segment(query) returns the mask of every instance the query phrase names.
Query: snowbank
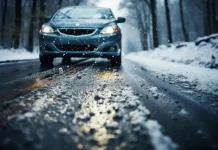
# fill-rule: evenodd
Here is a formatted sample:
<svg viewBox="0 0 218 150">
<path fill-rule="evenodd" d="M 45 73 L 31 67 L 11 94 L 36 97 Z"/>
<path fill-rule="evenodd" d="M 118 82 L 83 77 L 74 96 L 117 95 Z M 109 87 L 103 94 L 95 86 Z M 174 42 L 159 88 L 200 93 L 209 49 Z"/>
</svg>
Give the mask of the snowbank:
<svg viewBox="0 0 218 150">
<path fill-rule="evenodd" d="M 188 64 L 194 66 L 206 67 L 208 68 L 212 67 L 212 57 L 214 58 L 215 56 L 215 64 L 218 65 L 218 60 L 217 62 L 218 54 L 218 39 L 213 39 L 211 42 L 207 43 L 203 42 L 198 46 L 193 42 L 187 43 L 183 43 L 171 45 L 167 47 L 168 46 L 161 46 L 153 50 L 146 51 L 142 51 L 138 53 L 134 53 L 135 56 L 139 56 L 145 58 L 155 59 L 162 60 L 170 62 L 174 62 L 182 64 Z"/>
<path fill-rule="evenodd" d="M 32 53 L 31 53 L 24 49 L 0 49 L 1 56 L 0 58 L 0 62 L 5 61 L 21 60 L 35 59 L 39 58 L 39 55 L 37 51 L 35 51 Z"/>
<path fill-rule="evenodd" d="M 197 89 L 212 93 L 218 94 L 218 70 L 214 68 L 218 68 L 218 60 L 217 62 L 218 54 L 218 36 L 213 35 L 208 37 L 203 38 L 199 38 L 196 42 L 183 43 L 166 46 L 161 46 L 153 50 L 137 52 L 138 53 L 132 53 L 126 56 L 126 58 L 143 66 L 159 74 L 169 75 L 172 74 L 177 75 L 181 75 L 185 76 L 188 82 L 198 81 Z"/>
</svg>

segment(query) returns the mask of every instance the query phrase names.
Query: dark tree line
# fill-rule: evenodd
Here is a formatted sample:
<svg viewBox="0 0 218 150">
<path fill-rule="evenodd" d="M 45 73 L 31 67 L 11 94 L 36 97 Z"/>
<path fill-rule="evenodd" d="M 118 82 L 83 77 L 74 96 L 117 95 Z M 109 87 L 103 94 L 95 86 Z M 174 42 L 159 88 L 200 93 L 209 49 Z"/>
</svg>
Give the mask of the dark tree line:
<svg viewBox="0 0 218 150">
<path fill-rule="evenodd" d="M 218 32 L 218 1 L 216 0 L 163 0 L 128 0 L 135 4 L 136 9 L 138 17 L 138 19 L 142 19 L 138 23 L 139 29 L 146 27 L 147 29 L 142 30 L 141 34 L 143 35 L 141 39 L 144 50 L 146 47 L 151 48 L 159 46 L 157 45 L 183 41 L 192 41 L 201 36 L 206 36 Z M 148 39 L 145 35 L 149 35 L 149 33 L 152 40 Z M 147 8 L 144 10 L 142 9 L 142 5 Z M 151 28 L 145 25 L 150 24 Z M 149 41 L 152 41 L 152 44 L 149 44 Z M 147 23 L 151 21 L 151 23 Z"/>
<path fill-rule="evenodd" d="M 122 8 L 130 7 L 131 13 L 136 15 L 133 25 L 137 24 L 143 49 L 147 49 L 155 47 L 159 45 L 164 44 L 182 41 L 190 41 L 194 40 L 198 37 L 207 35 L 218 32 L 218 0 L 124 0 L 121 6 Z M 53 14 L 58 8 L 65 6 L 79 5 L 83 0 L 0 0 L 0 45 L 4 48 L 24 48 L 31 52 L 37 44 L 38 40 L 38 32 L 43 22 L 44 16 Z M 132 5 L 127 5 L 128 3 L 132 3 Z M 127 19 L 131 22 L 131 18 Z"/>
<path fill-rule="evenodd" d="M 217 4 L 215 3 L 218 3 L 218 1 L 216 0 L 205 0 L 205 6 L 207 7 L 206 10 L 206 16 L 205 14 L 206 19 L 206 23 L 208 26 L 206 30 L 206 33 L 209 34 L 216 32 L 218 32 L 218 23 L 216 19 L 217 19 L 215 14 L 218 13 L 215 11 L 218 11 L 216 7 Z"/>
<path fill-rule="evenodd" d="M 216 0 L 191 0 L 193 1 L 187 0 L 177 0 L 174 4 L 173 1 L 171 0 L 165 0 L 165 10 L 166 14 L 161 16 L 166 18 L 167 22 L 167 23 L 162 29 L 158 29 L 155 24 L 156 24 L 157 20 L 159 19 L 155 13 L 157 13 L 157 9 L 161 9 L 157 7 L 157 3 L 161 1 L 157 0 L 150 0 L 150 1 L 151 5 L 154 30 L 153 29 L 154 41 L 154 47 L 158 46 L 160 44 L 164 44 L 162 43 L 158 43 L 158 33 L 156 32 L 162 32 L 159 30 L 167 30 L 169 35 L 165 38 L 168 38 L 169 43 L 176 42 L 172 37 L 177 33 L 172 31 L 172 24 L 178 24 L 178 25 L 181 29 L 182 34 L 183 36 L 184 37 L 179 40 L 182 41 L 186 41 L 195 40 L 189 35 L 193 32 L 196 32 L 196 35 L 201 36 L 205 36 L 213 33 L 217 33 L 218 31 L 218 19 L 217 21 L 218 13 L 216 12 L 218 9 L 218 1 Z M 175 6 L 177 1 L 177 4 L 178 2 L 179 15 L 176 17 L 180 17 L 180 21 L 173 20 L 173 16 L 175 12 L 174 12 L 170 9 Z M 190 24 L 201 24 L 198 26 L 202 26 L 202 29 L 200 28 L 195 26 L 195 28 L 190 28 Z M 204 24 L 197 18 L 196 18 L 198 14 L 204 16 L 200 19 L 204 20 Z M 197 32 L 200 30 L 203 30 L 201 34 Z M 173 3 L 171 7 L 169 3 Z M 145 0 L 145 1 L 149 1 L 149 0 Z M 191 12 L 196 12 L 194 13 Z"/>
<path fill-rule="evenodd" d="M 2 3 L 1 7 L 2 13 L 1 11 L 2 16 L 1 21 L 1 27 L 0 25 L 1 29 L 0 28 L 1 31 L 1 39 L 0 39 L 2 43 L 4 40 L 4 29 L 6 14 L 7 10 L 7 6 L 8 0 L 1 0 L 1 5 Z M 2 45 L 1 43 L 0 45 Z"/>
<path fill-rule="evenodd" d="M 40 28 L 44 21 L 44 17 L 47 15 L 51 15 L 58 9 L 64 6 L 80 5 L 79 4 L 83 1 L 81 0 L 0 0 L 0 45 L 4 48 L 13 48 L 15 49 L 20 48 L 24 48 L 31 52 L 35 49 L 34 48 L 37 44 L 37 40 L 38 34 L 37 34 Z"/>
</svg>

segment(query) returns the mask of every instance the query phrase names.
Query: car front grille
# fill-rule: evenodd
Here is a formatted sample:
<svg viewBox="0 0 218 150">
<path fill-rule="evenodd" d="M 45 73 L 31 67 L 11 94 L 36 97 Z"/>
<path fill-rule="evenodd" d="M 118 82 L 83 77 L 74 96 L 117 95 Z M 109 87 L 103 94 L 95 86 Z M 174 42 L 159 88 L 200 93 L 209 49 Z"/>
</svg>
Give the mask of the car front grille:
<svg viewBox="0 0 218 150">
<path fill-rule="evenodd" d="M 55 44 L 55 45 L 59 50 L 64 51 L 94 51 L 98 48 L 97 47 L 96 45 L 61 45 Z"/>
<path fill-rule="evenodd" d="M 60 33 L 68 35 L 76 36 L 80 36 L 89 35 L 95 32 L 96 29 L 79 29 L 71 28 L 67 28 L 65 29 L 58 29 Z"/>
</svg>

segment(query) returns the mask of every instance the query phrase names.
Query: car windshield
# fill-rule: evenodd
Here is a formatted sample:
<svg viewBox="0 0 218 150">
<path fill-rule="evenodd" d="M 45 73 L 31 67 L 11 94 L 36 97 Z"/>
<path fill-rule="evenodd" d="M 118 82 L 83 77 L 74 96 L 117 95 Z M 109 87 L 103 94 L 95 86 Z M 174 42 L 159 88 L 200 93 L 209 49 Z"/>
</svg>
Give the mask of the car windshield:
<svg viewBox="0 0 218 150">
<path fill-rule="evenodd" d="M 113 19 L 114 17 L 110 9 L 102 8 L 63 8 L 65 9 L 61 9 L 55 16 L 54 19 Z"/>
</svg>

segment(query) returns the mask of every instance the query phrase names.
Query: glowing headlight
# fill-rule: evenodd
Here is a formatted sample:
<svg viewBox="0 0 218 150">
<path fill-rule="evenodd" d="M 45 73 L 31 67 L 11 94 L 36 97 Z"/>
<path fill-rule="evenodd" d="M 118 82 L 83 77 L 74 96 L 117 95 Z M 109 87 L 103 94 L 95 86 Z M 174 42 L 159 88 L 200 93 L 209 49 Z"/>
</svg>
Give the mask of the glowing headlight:
<svg viewBox="0 0 218 150">
<path fill-rule="evenodd" d="M 51 26 L 47 25 L 43 25 L 40 31 L 40 32 L 47 33 L 54 33 L 54 30 Z"/>
<path fill-rule="evenodd" d="M 115 24 L 115 26 L 108 26 L 102 29 L 100 33 L 103 34 L 108 34 L 117 33 L 118 32 L 118 28 Z"/>
</svg>

